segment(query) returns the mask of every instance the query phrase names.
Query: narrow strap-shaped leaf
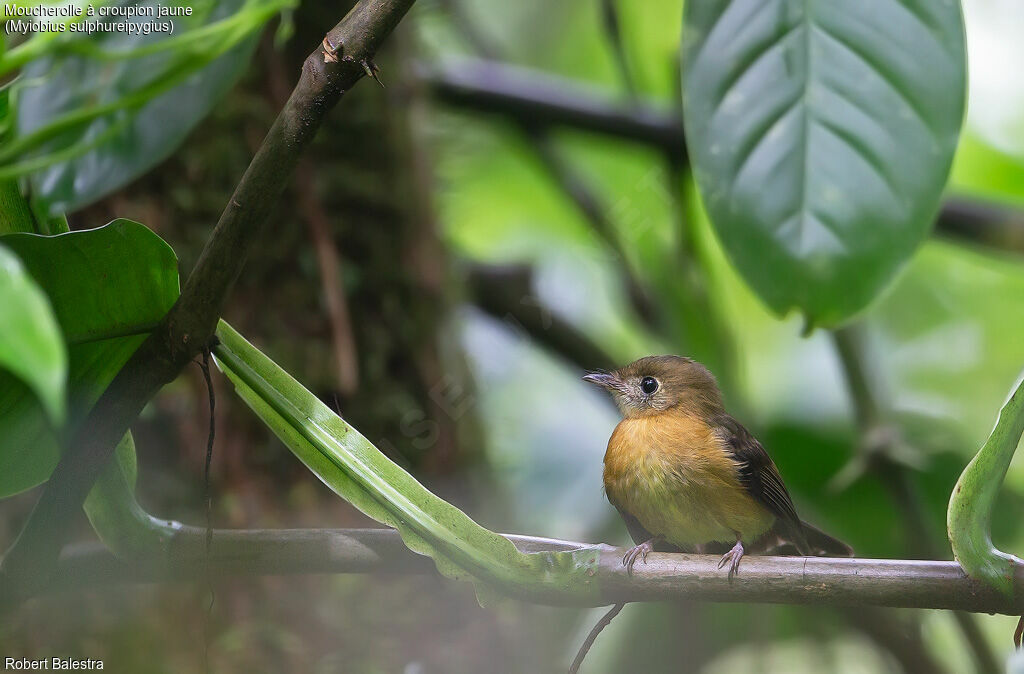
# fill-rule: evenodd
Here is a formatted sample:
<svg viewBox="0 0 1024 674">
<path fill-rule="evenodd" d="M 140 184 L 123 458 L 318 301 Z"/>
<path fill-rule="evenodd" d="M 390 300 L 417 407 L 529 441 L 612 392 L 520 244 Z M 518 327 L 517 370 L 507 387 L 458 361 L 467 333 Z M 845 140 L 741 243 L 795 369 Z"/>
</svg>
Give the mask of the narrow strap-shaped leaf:
<svg viewBox="0 0 1024 674">
<path fill-rule="evenodd" d="M 411 550 L 432 557 L 442 573 L 451 577 L 470 577 L 477 581 L 478 596 L 491 587 L 511 596 L 531 595 L 549 602 L 569 602 L 597 594 L 597 584 L 593 575 L 598 559 L 598 548 L 584 547 L 572 552 L 522 553 L 507 539 L 478 525 L 461 511 L 430 492 L 265 355 L 222 321 L 217 332 L 220 343 L 214 350 L 217 365 L 234 384 L 238 393 L 274 432 L 324 483 L 372 518 L 397 529 Z"/>
<path fill-rule="evenodd" d="M 1008 594 L 1013 592 L 1014 568 L 1023 562 L 1018 558 L 996 548 L 991 539 L 991 517 L 998 492 L 1024 430 L 1024 376 L 1022 376 L 1014 392 L 1001 410 L 994 429 L 985 444 L 964 470 L 952 493 L 947 512 L 947 530 L 955 558 L 969 576 L 982 579 Z"/>
</svg>

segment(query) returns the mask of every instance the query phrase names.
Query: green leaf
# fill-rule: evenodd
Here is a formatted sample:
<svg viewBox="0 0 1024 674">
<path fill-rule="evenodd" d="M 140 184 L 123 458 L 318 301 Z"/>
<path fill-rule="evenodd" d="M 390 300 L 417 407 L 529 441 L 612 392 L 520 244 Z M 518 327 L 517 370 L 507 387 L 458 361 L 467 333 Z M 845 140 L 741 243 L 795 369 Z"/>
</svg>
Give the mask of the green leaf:
<svg viewBox="0 0 1024 674">
<path fill-rule="evenodd" d="M 16 100 L 17 129 L 16 142 L 25 142 L 59 125 L 61 130 L 33 149 L 45 155 L 78 147 L 71 158 L 35 172 L 31 177 L 33 195 L 51 214 L 74 211 L 114 191 L 166 158 L 210 111 L 249 66 L 258 37 L 254 32 L 287 3 L 280 0 L 234 0 L 213 4 L 213 12 L 195 12 L 192 18 L 175 18 L 175 35 L 152 34 L 94 33 L 85 43 L 98 54 L 71 54 L 39 59 L 24 68 L 23 80 L 33 83 L 21 89 Z M 217 20 L 221 28 L 200 40 L 192 38 Z M 159 48 L 161 42 L 181 40 L 179 48 Z M 102 114 L 90 116 L 90 111 L 102 110 Z M 5 159 L 23 160 L 23 156 Z"/>
<path fill-rule="evenodd" d="M 116 220 L 101 228 L 49 237 L 22 233 L 0 237 L 0 241 L 18 255 L 26 269 L 50 299 L 56 319 L 68 344 L 68 425 L 63 430 L 52 428 L 27 390 L 11 376 L 0 373 L 0 499 L 46 480 L 56 463 L 65 434 L 73 432 L 119 370 L 173 304 L 179 293 L 176 256 L 168 245 L 145 226 L 129 220 Z"/>
<path fill-rule="evenodd" d="M 15 378 L 25 384 L 39 400 L 49 420 L 55 424 L 61 423 L 65 414 L 64 389 L 68 366 L 67 355 L 59 327 L 46 296 L 32 279 L 16 256 L 6 246 L 0 245 L 0 305 L 2 312 L 0 323 L 0 371 L 4 371 L 0 377 Z M 6 472 L 0 469 L 0 483 L 7 478 Z"/>
<path fill-rule="evenodd" d="M 397 529 L 410 549 L 433 558 L 441 572 L 451 577 L 470 577 L 485 584 L 477 584 L 478 592 L 492 588 L 513 596 L 540 595 L 579 599 L 594 596 L 598 589 L 592 575 L 599 556 L 597 547 L 586 547 L 570 552 L 522 553 L 507 539 L 480 526 L 461 511 L 431 493 L 300 384 L 222 321 L 216 333 L 221 343 L 214 350 L 217 365 L 235 385 L 237 393 L 306 466 L 328 486 L 373 519 Z"/>
<path fill-rule="evenodd" d="M 137 559 L 148 555 L 166 562 L 169 543 L 180 526 L 167 520 L 158 519 L 145 512 L 135 498 L 137 471 L 136 451 L 132 434 L 128 431 L 116 448 L 114 458 L 106 467 L 93 486 L 83 505 L 84 510 L 99 539 L 121 559 Z"/>
<path fill-rule="evenodd" d="M 1014 567 L 1023 563 L 1018 557 L 998 550 L 991 540 L 991 519 L 997 496 L 1024 430 L 1024 375 L 1017 382 L 1016 389 L 1001 410 L 991 435 L 978 453 L 963 471 L 951 495 L 947 512 L 947 531 L 955 559 L 969 576 L 983 580 L 1007 594 L 1013 594 Z"/>
<path fill-rule="evenodd" d="M 160 321 L 178 295 L 177 259 L 169 245 L 144 225 L 127 219 L 117 219 L 100 228 L 51 236 L 16 234 L 4 237 L 3 242 L 16 252 L 50 298 L 67 341 L 74 344 L 130 335 L 145 335 Z"/>
<path fill-rule="evenodd" d="M 684 24 L 684 115 L 691 159 L 706 208 L 728 254 L 754 291 L 778 314 L 799 308 L 813 325 L 838 323 L 867 305 L 892 278 L 928 233 L 938 208 L 962 122 L 965 100 L 964 30 L 959 3 L 928 0 L 692 0 L 686 3 Z"/>
</svg>

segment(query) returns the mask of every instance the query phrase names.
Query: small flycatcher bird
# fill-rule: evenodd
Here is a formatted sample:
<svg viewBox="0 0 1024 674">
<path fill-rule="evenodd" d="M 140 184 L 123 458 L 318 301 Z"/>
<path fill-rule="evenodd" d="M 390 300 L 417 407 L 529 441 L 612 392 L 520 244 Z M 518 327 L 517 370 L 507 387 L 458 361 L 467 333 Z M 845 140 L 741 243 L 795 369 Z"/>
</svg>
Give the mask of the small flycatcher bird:
<svg viewBox="0 0 1024 674">
<path fill-rule="evenodd" d="M 610 502 L 620 512 L 635 543 L 622 560 L 630 574 L 638 557 L 645 561 L 648 553 L 665 542 L 682 551 L 709 552 L 719 543 L 734 544 L 723 556 L 718 568 L 728 565 L 730 579 L 737 571 L 747 543 L 753 550 L 784 550 L 787 545 L 803 555 L 852 556 L 852 548 L 800 520 L 776 466 L 758 440 L 725 411 L 716 379 L 707 368 L 692 359 L 670 355 L 645 357 L 611 373 L 589 373 L 583 378 L 610 391 L 623 416 L 610 438 L 604 460 L 604 488 Z"/>
</svg>

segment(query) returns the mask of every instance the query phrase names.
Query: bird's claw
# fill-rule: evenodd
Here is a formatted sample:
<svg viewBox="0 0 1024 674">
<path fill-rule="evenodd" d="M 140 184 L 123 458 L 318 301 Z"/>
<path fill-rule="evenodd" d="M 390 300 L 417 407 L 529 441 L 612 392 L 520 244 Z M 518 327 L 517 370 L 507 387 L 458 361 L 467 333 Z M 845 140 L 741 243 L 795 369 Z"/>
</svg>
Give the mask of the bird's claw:
<svg viewBox="0 0 1024 674">
<path fill-rule="evenodd" d="M 745 551 L 741 541 L 737 540 L 736 544 L 726 553 L 722 556 L 717 567 L 721 569 L 727 564 L 729 564 L 728 578 L 731 580 L 734 575 L 738 574 L 739 565 Z"/>
<path fill-rule="evenodd" d="M 638 557 L 645 564 L 649 553 L 653 551 L 655 542 L 659 538 L 653 538 L 633 547 L 628 550 L 623 557 L 622 562 L 626 569 L 629 576 L 633 574 L 633 567 Z"/>
</svg>

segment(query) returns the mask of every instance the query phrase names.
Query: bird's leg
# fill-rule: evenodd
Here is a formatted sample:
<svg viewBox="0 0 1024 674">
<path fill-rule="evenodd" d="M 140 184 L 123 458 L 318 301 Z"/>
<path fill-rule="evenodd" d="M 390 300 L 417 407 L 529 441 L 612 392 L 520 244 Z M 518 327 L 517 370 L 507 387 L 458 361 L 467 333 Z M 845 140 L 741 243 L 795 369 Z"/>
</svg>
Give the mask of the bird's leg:
<svg viewBox="0 0 1024 674">
<path fill-rule="evenodd" d="M 728 576 L 730 580 L 734 575 L 738 573 L 738 568 L 741 560 L 744 554 L 744 547 L 738 535 L 735 545 L 726 553 L 722 557 L 718 565 L 719 570 L 729 563 L 729 569 Z"/>
<path fill-rule="evenodd" d="M 658 535 L 629 549 L 625 554 L 622 561 L 627 570 L 627 575 L 632 575 L 633 567 L 638 557 L 645 563 L 649 553 L 654 550 L 655 543 L 664 539 L 664 535 Z"/>
</svg>

